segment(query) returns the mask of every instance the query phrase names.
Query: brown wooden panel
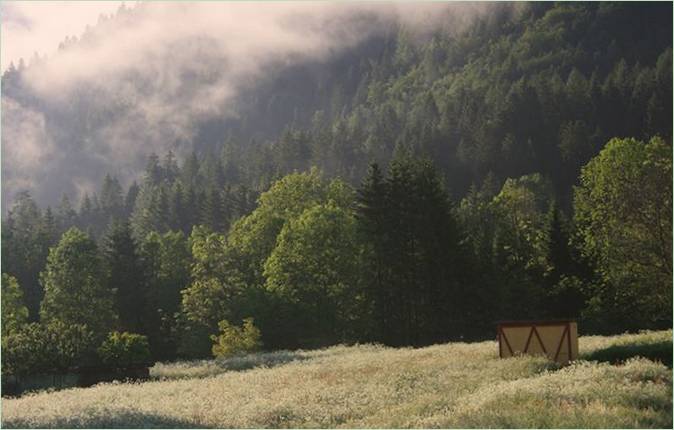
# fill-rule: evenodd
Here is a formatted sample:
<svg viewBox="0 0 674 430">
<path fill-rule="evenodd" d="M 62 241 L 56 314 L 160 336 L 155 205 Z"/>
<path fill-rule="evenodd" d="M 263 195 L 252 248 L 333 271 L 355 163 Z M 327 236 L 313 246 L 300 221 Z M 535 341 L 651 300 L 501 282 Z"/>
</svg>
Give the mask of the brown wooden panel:
<svg viewBox="0 0 674 430">
<path fill-rule="evenodd" d="M 565 320 L 537 321 L 507 321 L 499 323 L 497 328 L 499 347 L 499 356 L 504 359 L 519 353 L 534 355 L 545 355 L 550 359 L 564 364 L 577 358 L 578 354 L 577 326 L 575 321 Z"/>
</svg>

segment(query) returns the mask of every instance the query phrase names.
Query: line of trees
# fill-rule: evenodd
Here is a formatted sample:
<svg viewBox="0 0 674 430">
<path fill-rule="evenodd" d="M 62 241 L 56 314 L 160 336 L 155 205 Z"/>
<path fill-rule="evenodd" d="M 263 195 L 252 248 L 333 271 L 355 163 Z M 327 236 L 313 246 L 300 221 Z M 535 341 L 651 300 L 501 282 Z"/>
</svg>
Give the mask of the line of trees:
<svg viewBox="0 0 674 430">
<path fill-rule="evenodd" d="M 355 189 L 339 179 L 328 179 L 317 169 L 285 175 L 261 194 L 254 209 L 233 222 L 226 233 L 196 224 L 187 238 L 181 230 L 144 233 L 123 217 L 115 217 L 98 241 L 71 225 L 61 236 L 45 234 L 47 223 L 54 224 L 48 212 L 41 213 L 27 194 L 16 202 L 3 229 L 3 333 L 10 335 L 32 320 L 87 328 L 99 341 L 114 329 L 147 335 L 154 359 L 210 356 L 211 338 L 220 328 L 252 317 L 266 348 L 316 347 L 342 342 L 381 342 L 391 345 L 423 345 L 452 340 L 490 338 L 497 319 L 580 317 L 583 332 L 607 332 L 672 326 L 672 223 L 671 146 L 656 136 L 646 143 L 635 139 L 613 139 L 583 169 L 574 193 L 574 212 L 568 215 L 557 206 L 549 179 L 537 173 L 497 183 L 491 176 L 459 202 L 452 202 L 434 163 L 401 147 L 385 169 L 373 162 L 360 186 Z M 31 313 L 29 295 L 17 271 L 30 261 L 16 260 L 18 248 L 49 249 L 39 272 L 37 313 Z M 36 225 L 26 225 L 25 213 L 33 214 Z M 153 182 L 149 169 L 141 187 Z"/>
</svg>

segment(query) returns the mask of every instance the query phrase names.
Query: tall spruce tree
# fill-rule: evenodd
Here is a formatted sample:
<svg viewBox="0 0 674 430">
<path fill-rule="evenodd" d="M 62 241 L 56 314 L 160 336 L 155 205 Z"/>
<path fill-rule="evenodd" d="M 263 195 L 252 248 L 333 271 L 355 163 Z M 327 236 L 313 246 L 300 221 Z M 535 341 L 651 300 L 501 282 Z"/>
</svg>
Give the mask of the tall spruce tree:
<svg viewBox="0 0 674 430">
<path fill-rule="evenodd" d="M 370 240 L 372 256 L 371 282 L 374 286 L 375 314 L 384 320 L 380 321 L 382 341 L 391 344 L 418 345 L 449 338 L 453 332 L 458 333 L 461 328 L 460 307 L 454 306 L 451 300 L 456 287 L 457 272 L 455 255 L 458 245 L 455 222 L 451 213 L 448 197 L 440 178 L 430 162 L 412 157 L 408 151 L 401 150 L 390 164 L 389 175 L 383 184 L 377 168 L 373 167 L 360 192 L 359 212 L 362 226 Z"/>
<path fill-rule="evenodd" d="M 56 216 L 58 228 L 59 235 L 71 227 L 75 226 L 77 222 L 77 213 L 74 209 L 67 194 L 64 193 L 62 196 L 61 201 L 59 205 L 56 210 Z"/>
<path fill-rule="evenodd" d="M 17 196 L 7 215 L 2 227 L 2 267 L 3 271 L 15 277 L 24 290 L 24 299 L 29 311 L 29 318 L 32 322 L 37 320 L 39 307 L 44 291 L 39 282 L 39 273 L 44 267 L 50 247 L 53 243 L 45 234 L 44 221 L 40 210 L 35 202 L 28 192 L 21 192 Z"/>
<path fill-rule="evenodd" d="M 145 304 L 147 300 L 147 284 L 144 274 L 144 269 L 138 253 L 136 244 L 132 236 L 128 221 L 113 221 L 104 237 L 102 249 L 106 271 L 106 284 L 108 289 L 114 293 L 116 313 L 119 317 L 119 325 L 122 330 L 138 333 L 143 333 L 147 331 L 144 321 L 145 315 Z"/>
<path fill-rule="evenodd" d="M 391 315 L 391 302 L 385 281 L 388 277 L 386 260 L 387 246 L 387 225 L 389 213 L 387 209 L 387 185 L 377 163 L 371 163 L 368 172 L 357 193 L 357 215 L 361 232 L 366 239 L 365 255 L 367 256 L 364 264 L 367 268 L 365 273 L 366 293 L 370 300 L 377 304 L 373 310 L 373 317 L 380 338 L 388 339 L 391 335 L 387 332 L 390 328 L 389 319 Z"/>
</svg>

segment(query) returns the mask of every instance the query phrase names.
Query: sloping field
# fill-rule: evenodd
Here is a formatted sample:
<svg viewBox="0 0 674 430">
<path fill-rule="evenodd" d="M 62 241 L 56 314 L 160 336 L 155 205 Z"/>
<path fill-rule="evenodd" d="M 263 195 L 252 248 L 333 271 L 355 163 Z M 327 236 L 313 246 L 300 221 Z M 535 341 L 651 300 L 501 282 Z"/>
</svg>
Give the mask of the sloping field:
<svg viewBox="0 0 674 430">
<path fill-rule="evenodd" d="M 208 361 L 157 365 L 152 371 L 157 381 L 138 384 L 103 384 L 89 388 L 27 395 L 18 399 L 2 399 L 2 427 L 255 427 L 425 427 L 563 427 L 672 428 L 672 371 L 666 365 L 646 359 L 626 357 L 645 351 L 645 355 L 666 354 L 671 364 L 672 333 L 667 331 L 611 337 L 580 337 L 581 357 L 621 361 L 619 365 L 581 360 L 562 369 L 540 358 L 522 357 L 499 360 L 495 342 L 445 344 L 418 349 L 397 349 L 375 346 L 335 347 L 322 350 L 258 354 L 222 362 Z"/>
</svg>

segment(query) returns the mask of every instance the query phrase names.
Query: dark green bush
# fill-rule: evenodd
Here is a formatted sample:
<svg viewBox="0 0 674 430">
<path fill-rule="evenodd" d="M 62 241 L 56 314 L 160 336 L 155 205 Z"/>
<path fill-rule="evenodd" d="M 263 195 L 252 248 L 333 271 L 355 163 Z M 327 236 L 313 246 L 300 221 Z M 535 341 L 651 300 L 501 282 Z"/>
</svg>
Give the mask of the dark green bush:
<svg viewBox="0 0 674 430">
<path fill-rule="evenodd" d="M 658 361 L 671 368 L 672 366 L 672 341 L 662 341 L 651 343 L 639 343 L 618 345 L 614 345 L 607 348 L 595 351 L 584 358 L 591 361 L 609 362 L 615 364 L 620 364 L 633 357 L 642 357 L 654 361 Z"/>
<path fill-rule="evenodd" d="M 132 333 L 115 331 L 110 333 L 107 338 L 97 350 L 100 360 L 106 365 L 114 367 L 130 367 L 140 365 L 146 365 L 150 363 L 151 357 L 148 341 L 146 336 Z"/>
<path fill-rule="evenodd" d="M 2 375 L 23 375 L 54 372 L 62 372 L 71 367 L 90 363 L 93 358 L 93 336 L 90 330 L 84 325 L 68 325 L 58 321 L 53 321 L 48 324 L 34 323 L 28 324 L 2 338 Z"/>
<path fill-rule="evenodd" d="M 199 322 L 190 320 L 183 311 L 175 314 L 175 329 L 174 334 L 177 345 L 177 356 L 183 359 L 203 359 L 210 358 L 213 344 L 210 338 L 213 330 Z"/>
</svg>

